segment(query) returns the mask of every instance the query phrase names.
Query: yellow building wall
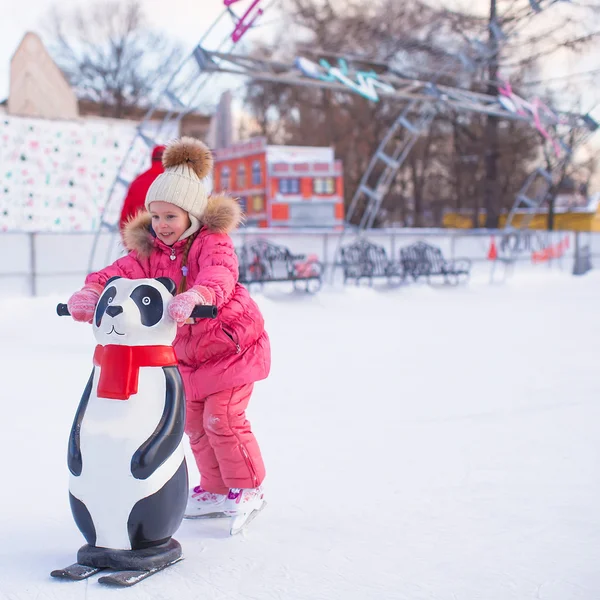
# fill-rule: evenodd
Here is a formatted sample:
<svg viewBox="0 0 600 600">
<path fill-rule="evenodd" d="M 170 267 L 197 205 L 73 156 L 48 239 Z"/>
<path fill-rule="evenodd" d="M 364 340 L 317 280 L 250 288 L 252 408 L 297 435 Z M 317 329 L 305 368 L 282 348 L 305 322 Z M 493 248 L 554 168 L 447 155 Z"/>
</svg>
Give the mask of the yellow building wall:
<svg viewBox="0 0 600 600">
<path fill-rule="evenodd" d="M 595 213 L 569 212 L 555 214 L 555 221 L 554 229 L 562 231 L 577 231 L 600 232 L 600 207 Z M 443 217 L 443 227 L 461 229 L 468 229 L 473 228 L 473 218 L 469 216 L 448 212 Z M 548 217 L 547 213 L 539 213 L 534 216 L 528 226 L 529 229 L 538 230 L 546 230 Z M 524 214 L 516 214 L 513 220 L 514 226 L 518 228 L 524 217 L 529 219 L 530 215 Z M 499 221 L 499 227 L 503 228 L 506 223 L 507 215 L 501 215 Z M 479 227 L 484 227 L 485 223 L 485 214 L 479 214 Z"/>
</svg>

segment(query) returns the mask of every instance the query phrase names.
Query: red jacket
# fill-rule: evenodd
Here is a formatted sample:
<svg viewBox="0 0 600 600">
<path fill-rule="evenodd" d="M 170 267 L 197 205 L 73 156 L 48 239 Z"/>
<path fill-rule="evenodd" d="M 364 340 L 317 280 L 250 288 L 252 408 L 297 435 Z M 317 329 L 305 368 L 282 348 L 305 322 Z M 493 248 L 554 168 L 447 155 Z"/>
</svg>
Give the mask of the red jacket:
<svg viewBox="0 0 600 600">
<path fill-rule="evenodd" d="M 119 230 L 123 231 L 124 227 L 128 220 L 132 218 L 142 209 L 144 209 L 146 195 L 150 186 L 159 174 L 163 173 L 164 169 L 161 160 L 155 158 L 156 147 L 153 153 L 152 164 L 150 168 L 132 181 L 129 188 L 123 205 L 119 222 Z"/>
<path fill-rule="evenodd" d="M 209 394 L 264 379 L 269 375 L 271 361 L 270 344 L 260 310 L 245 288 L 238 283 L 238 261 L 229 232 L 237 226 L 242 214 L 237 202 L 225 196 L 213 195 L 203 219 L 203 226 L 192 244 L 188 256 L 187 289 L 197 284 L 208 288 L 213 295 L 207 300 L 218 307 L 218 318 L 199 320 L 196 324 L 179 326 L 174 345 L 188 400 L 205 398 Z M 169 247 L 151 234 L 151 216 L 145 211 L 126 226 L 124 234 L 125 243 L 130 253 L 113 264 L 87 277 L 85 283 L 98 283 L 104 286 L 110 277 L 119 276 L 135 279 L 142 278 L 170 277 L 178 285 L 182 277 L 182 256 L 187 240 L 182 240 Z"/>
</svg>

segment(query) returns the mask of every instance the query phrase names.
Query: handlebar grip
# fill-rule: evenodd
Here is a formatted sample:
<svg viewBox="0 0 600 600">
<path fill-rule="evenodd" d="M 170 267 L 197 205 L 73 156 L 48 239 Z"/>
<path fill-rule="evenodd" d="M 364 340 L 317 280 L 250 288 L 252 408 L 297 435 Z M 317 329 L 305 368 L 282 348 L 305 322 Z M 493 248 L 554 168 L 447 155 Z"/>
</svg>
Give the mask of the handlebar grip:
<svg viewBox="0 0 600 600">
<path fill-rule="evenodd" d="M 58 316 L 70 316 L 70 312 L 69 312 L 67 304 L 59 303 L 56 308 L 56 309 Z"/>
<path fill-rule="evenodd" d="M 217 317 L 218 310 L 216 306 L 210 305 L 197 305 L 193 310 L 191 314 L 191 318 L 208 318 L 213 319 Z"/>
</svg>

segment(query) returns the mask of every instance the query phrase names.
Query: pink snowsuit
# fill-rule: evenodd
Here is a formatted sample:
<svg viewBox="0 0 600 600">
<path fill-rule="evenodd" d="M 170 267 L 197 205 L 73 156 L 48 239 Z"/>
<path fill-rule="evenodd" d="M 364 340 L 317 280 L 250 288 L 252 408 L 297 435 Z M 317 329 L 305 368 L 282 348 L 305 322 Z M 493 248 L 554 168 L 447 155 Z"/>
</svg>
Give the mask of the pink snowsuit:
<svg viewBox="0 0 600 600">
<path fill-rule="evenodd" d="M 238 283 L 238 262 L 229 232 L 238 226 L 241 215 L 237 202 L 227 196 L 213 195 L 203 219 L 203 226 L 190 247 L 187 260 L 187 288 L 202 286 L 213 294 L 207 300 L 218 307 L 218 318 L 198 320 L 195 324 L 179 326 L 174 346 L 185 388 L 187 413 L 186 430 L 202 478 L 201 485 L 205 490 L 215 493 L 227 493 L 230 488 L 255 488 L 263 482 L 265 471 L 259 448 L 244 412 L 248 403 L 254 383 L 267 377 L 270 370 L 270 345 L 260 310 L 245 288 Z M 144 278 L 169 277 L 178 285 L 183 276 L 182 269 L 183 253 L 188 240 L 182 240 L 169 247 L 152 234 L 150 214 L 141 213 L 124 230 L 124 240 L 130 253 L 102 270 L 88 275 L 85 282 L 103 284 L 114 275 L 133 279 Z"/>
</svg>

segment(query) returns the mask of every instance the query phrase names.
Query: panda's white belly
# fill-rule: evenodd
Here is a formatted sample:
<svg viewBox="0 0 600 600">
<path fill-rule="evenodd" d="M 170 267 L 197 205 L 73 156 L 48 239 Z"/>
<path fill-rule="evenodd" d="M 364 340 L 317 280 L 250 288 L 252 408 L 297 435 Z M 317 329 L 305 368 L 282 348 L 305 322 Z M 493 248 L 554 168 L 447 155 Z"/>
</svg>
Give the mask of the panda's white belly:
<svg viewBox="0 0 600 600">
<path fill-rule="evenodd" d="M 70 476 L 70 492 L 84 503 L 89 511 L 96 529 L 96 546 L 123 549 L 130 549 L 127 521 L 133 506 L 140 500 L 157 492 L 173 475 L 179 467 L 184 457 L 183 443 L 179 444 L 175 452 L 146 480 L 135 479 L 131 473 L 131 460 L 136 451 L 156 430 L 164 411 L 166 386 L 164 373 L 161 367 L 140 368 L 138 392 L 127 400 L 113 400 L 100 398 L 96 395 L 100 369 L 96 368 L 92 389 L 81 427 L 80 440 L 82 463 L 81 476 Z"/>
</svg>

